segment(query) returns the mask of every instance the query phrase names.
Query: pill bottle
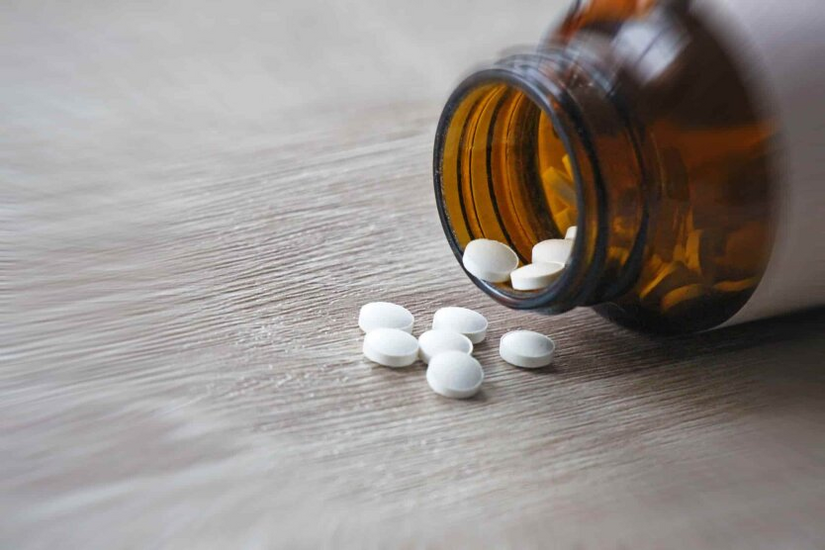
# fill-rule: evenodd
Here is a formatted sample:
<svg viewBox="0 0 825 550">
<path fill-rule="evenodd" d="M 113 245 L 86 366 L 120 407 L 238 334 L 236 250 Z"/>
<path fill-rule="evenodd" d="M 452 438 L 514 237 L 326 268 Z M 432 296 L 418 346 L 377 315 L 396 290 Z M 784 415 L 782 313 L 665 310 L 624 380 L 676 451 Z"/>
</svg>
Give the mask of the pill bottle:
<svg viewBox="0 0 825 550">
<path fill-rule="evenodd" d="M 437 129 L 434 151 L 434 179 L 437 206 L 446 235 L 459 261 L 466 243 L 478 238 L 496 239 L 514 248 L 522 264 L 530 262 L 531 247 L 542 240 L 563 237 L 570 226 L 578 227 L 571 257 L 560 277 L 546 288 L 527 292 L 514 290 L 508 283 L 488 283 L 468 276 L 489 295 L 507 307 L 553 314 L 588 305 L 609 319 L 640 330 L 673 333 L 700 331 L 825 304 L 825 105 L 825 7 L 817 0 L 758 1 L 754 0 L 591 0 L 577 2 L 559 24 L 553 26 L 537 48 L 509 55 L 468 75 L 448 99 Z"/>
</svg>

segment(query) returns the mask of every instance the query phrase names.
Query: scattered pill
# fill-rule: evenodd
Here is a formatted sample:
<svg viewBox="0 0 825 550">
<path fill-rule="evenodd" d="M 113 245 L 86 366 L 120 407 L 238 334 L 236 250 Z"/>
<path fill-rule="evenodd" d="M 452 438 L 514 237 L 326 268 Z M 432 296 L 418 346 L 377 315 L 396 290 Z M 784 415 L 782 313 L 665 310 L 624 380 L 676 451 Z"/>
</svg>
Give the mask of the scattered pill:
<svg viewBox="0 0 825 550">
<path fill-rule="evenodd" d="M 570 226 L 566 231 L 565 235 L 565 239 L 570 240 L 575 240 L 577 233 L 577 226 Z"/>
<path fill-rule="evenodd" d="M 419 345 L 419 357 L 425 363 L 429 363 L 432 357 L 440 353 L 448 351 L 458 351 L 467 354 L 473 353 L 473 345 L 469 338 L 460 333 L 450 330 L 436 329 L 425 331 L 418 339 Z"/>
<path fill-rule="evenodd" d="M 369 331 L 364 338 L 363 347 L 363 354 L 370 360 L 381 365 L 389 367 L 403 367 L 411 365 L 418 357 L 419 346 L 416 338 L 403 330 L 392 328 L 379 328 Z"/>
<path fill-rule="evenodd" d="M 500 357 L 512 365 L 524 368 L 539 368 L 549 365 L 552 361 L 555 348 L 555 344 L 552 339 L 542 334 L 532 331 L 519 330 L 506 333 L 500 340 Z"/>
<path fill-rule="evenodd" d="M 387 302 L 372 302 L 362 306 L 360 310 L 358 323 L 360 328 L 366 333 L 379 328 L 393 328 L 402 330 L 408 333 L 412 332 L 414 321 L 414 316 L 406 309 L 399 305 Z"/>
<path fill-rule="evenodd" d="M 564 265 L 560 263 L 537 263 L 535 264 L 529 264 L 517 269 L 511 273 L 511 282 L 514 289 L 519 290 L 535 290 L 545 288 L 558 278 L 564 269 Z"/>
<path fill-rule="evenodd" d="M 484 316 L 477 312 L 466 308 L 458 307 L 446 307 L 437 310 L 433 317 L 432 328 L 436 329 L 451 330 L 464 335 L 474 344 L 478 344 L 484 340 L 488 326 L 487 320 Z"/>
<path fill-rule="evenodd" d="M 476 239 L 466 245 L 462 259 L 465 269 L 475 277 L 484 281 L 498 283 L 508 281 L 510 273 L 518 267 L 519 260 L 515 252 L 507 245 L 497 241 L 488 239 Z"/>
<path fill-rule="evenodd" d="M 447 351 L 435 355 L 431 360 L 427 369 L 427 382 L 434 392 L 446 397 L 460 399 L 469 398 L 476 394 L 480 388 L 484 378 L 484 372 L 479 362 L 470 355 L 457 351 Z"/>
<path fill-rule="evenodd" d="M 574 242 L 573 240 L 563 239 L 550 239 L 539 242 L 532 248 L 532 263 L 557 263 L 566 264 L 570 255 Z"/>
</svg>

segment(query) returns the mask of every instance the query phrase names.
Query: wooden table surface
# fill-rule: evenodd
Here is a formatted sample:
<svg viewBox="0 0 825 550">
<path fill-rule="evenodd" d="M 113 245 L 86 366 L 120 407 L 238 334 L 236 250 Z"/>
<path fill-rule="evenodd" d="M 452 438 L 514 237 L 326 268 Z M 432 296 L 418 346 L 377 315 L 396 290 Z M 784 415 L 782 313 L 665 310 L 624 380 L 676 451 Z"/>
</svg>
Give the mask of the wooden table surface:
<svg viewBox="0 0 825 550">
<path fill-rule="evenodd" d="M 431 189 L 431 149 L 435 123 L 446 95 L 464 70 L 511 44 L 535 42 L 560 9 L 559 1 L 359 2 L 329 4 L 293 1 L 41 3 L 7 0 L 0 7 L 0 262 L 3 321 L 0 330 L 0 548 L 262 548 L 369 547 L 656 548 L 825 548 L 825 315 L 821 311 L 693 337 L 658 339 L 627 332 L 582 309 L 554 318 L 509 311 L 489 300 L 464 277 L 441 234 Z M 477 351 L 488 376 L 480 397 L 464 402 L 443 399 L 429 391 L 422 366 L 390 371 L 361 359 L 358 306 L 372 300 L 397 301 L 417 314 L 416 334 L 428 327 L 434 309 L 450 304 L 477 308 L 491 320 L 490 338 Z M 559 343 L 555 366 L 535 373 L 508 367 L 497 357 L 498 336 L 517 327 L 546 331 Z"/>
</svg>

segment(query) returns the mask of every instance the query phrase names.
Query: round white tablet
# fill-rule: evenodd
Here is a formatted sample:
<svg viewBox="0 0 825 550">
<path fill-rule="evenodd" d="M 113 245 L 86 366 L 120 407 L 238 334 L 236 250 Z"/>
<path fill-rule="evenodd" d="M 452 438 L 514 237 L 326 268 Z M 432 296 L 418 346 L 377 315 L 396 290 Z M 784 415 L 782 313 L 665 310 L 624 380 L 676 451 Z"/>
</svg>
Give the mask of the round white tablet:
<svg viewBox="0 0 825 550">
<path fill-rule="evenodd" d="M 494 240 L 484 239 L 476 239 L 466 245 L 463 255 L 463 264 L 466 270 L 474 276 L 484 281 L 497 283 L 508 281 L 510 272 L 517 268 L 519 261 L 515 252 L 507 245 Z"/>
<path fill-rule="evenodd" d="M 360 310 L 358 322 L 360 329 L 366 333 L 378 328 L 397 328 L 411 334 L 414 322 L 414 316 L 405 308 L 397 304 L 386 302 L 373 302 L 363 305 Z"/>
<path fill-rule="evenodd" d="M 427 369 L 427 382 L 433 391 L 445 397 L 460 399 L 471 397 L 477 393 L 480 388 L 484 378 L 484 372 L 479 362 L 470 355 L 457 351 L 447 351 L 434 356 L 431 360 Z"/>
<path fill-rule="evenodd" d="M 440 353 L 448 351 L 458 351 L 467 354 L 473 353 L 473 345 L 469 338 L 457 332 L 450 330 L 438 329 L 434 329 L 424 332 L 419 338 L 419 357 L 425 363 L 429 363 L 432 357 Z"/>
<path fill-rule="evenodd" d="M 416 338 L 403 330 L 391 328 L 378 328 L 366 333 L 363 344 L 363 353 L 370 360 L 384 366 L 393 367 L 403 367 L 411 365 L 418 357 L 419 346 Z"/>
<path fill-rule="evenodd" d="M 555 344 L 551 338 L 537 332 L 522 330 L 506 333 L 500 340 L 500 357 L 512 365 L 524 368 L 539 368 L 549 365 L 552 361 L 555 348 Z"/>
<path fill-rule="evenodd" d="M 464 335 L 474 344 L 478 344 L 484 340 L 488 326 L 487 320 L 484 316 L 477 312 L 466 308 L 458 307 L 445 307 L 436 311 L 433 318 L 432 327 L 434 329 L 451 330 Z"/>
<path fill-rule="evenodd" d="M 567 230 L 565 234 L 565 239 L 571 240 L 575 240 L 577 233 L 577 226 L 570 226 Z"/>
<path fill-rule="evenodd" d="M 545 288 L 558 278 L 561 273 L 564 269 L 564 265 L 559 263 L 541 263 L 537 264 L 528 264 L 516 270 L 511 273 L 511 282 L 514 289 L 519 290 L 535 290 Z"/>
<path fill-rule="evenodd" d="M 571 253 L 574 241 L 566 239 L 550 239 L 539 242 L 532 248 L 532 263 L 558 263 L 565 264 L 568 260 Z"/>
</svg>

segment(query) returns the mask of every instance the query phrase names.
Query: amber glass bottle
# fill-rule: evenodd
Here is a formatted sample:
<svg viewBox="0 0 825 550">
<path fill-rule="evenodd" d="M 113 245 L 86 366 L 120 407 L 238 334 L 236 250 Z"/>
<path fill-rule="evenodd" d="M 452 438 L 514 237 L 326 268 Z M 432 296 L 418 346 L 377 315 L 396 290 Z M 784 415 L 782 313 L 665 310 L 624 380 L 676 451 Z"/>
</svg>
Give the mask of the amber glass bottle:
<svg viewBox="0 0 825 550">
<path fill-rule="evenodd" d="M 442 225 L 458 258 L 471 239 L 488 238 L 508 243 L 527 264 L 532 246 L 543 239 L 561 238 L 570 226 L 578 226 L 572 257 L 561 277 L 546 289 L 527 292 L 470 278 L 487 293 L 508 307 L 558 313 L 577 306 L 593 306 L 603 315 L 625 325 L 658 332 L 690 332 L 825 303 L 825 256 L 821 224 L 825 181 L 813 179 L 823 171 L 811 146 L 789 155 L 786 149 L 807 139 L 825 137 L 819 103 L 809 103 L 807 118 L 799 115 L 799 91 L 784 80 L 803 68 L 823 72 L 821 57 L 809 59 L 801 52 L 776 52 L 779 33 L 760 33 L 760 26 L 774 25 L 779 11 L 801 6 L 806 0 L 790 0 L 759 14 L 747 13 L 748 0 L 591 0 L 577 4 L 536 50 L 510 56 L 473 73 L 460 84 L 447 102 L 436 133 L 434 168 L 435 189 Z M 815 22 L 796 21 L 794 31 L 822 44 Z M 808 78 L 822 93 L 825 77 Z M 820 229 L 815 243 L 811 236 L 811 222 Z"/>
</svg>

